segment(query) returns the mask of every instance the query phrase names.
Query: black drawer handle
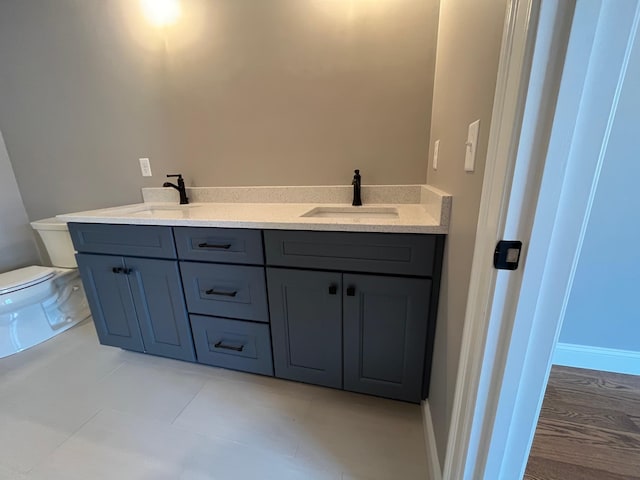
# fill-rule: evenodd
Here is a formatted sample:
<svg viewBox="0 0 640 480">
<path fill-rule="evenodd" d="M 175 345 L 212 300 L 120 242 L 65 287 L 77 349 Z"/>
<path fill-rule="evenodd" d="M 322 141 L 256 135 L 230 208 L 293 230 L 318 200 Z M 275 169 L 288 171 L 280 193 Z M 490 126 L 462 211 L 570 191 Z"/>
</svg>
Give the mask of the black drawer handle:
<svg viewBox="0 0 640 480">
<path fill-rule="evenodd" d="M 233 245 L 231 244 L 217 244 L 201 243 L 197 245 L 200 248 L 221 249 L 227 250 Z"/>
<path fill-rule="evenodd" d="M 337 293 L 337 286 L 335 285 L 330 285 L 329 288 L 329 294 L 332 295 L 336 295 Z"/>
<path fill-rule="evenodd" d="M 347 296 L 355 296 L 356 290 L 354 286 L 349 286 L 351 287 L 348 287 L 346 292 Z"/>
<path fill-rule="evenodd" d="M 238 352 L 242 352 L 244 348 L 244 345 L 237 346 L 229 345 L 224 345 L 221 340 L 214 345 L 214 348 L 226 349 L 236 351 Z"/>
<path fill-rule="evenodd" d="M 233 297 L 237 296 L 238 291 L 226 292 L 217 291 L 213 289 L 205 290 L 205 294 L 210 295 Z"/>
</svg>

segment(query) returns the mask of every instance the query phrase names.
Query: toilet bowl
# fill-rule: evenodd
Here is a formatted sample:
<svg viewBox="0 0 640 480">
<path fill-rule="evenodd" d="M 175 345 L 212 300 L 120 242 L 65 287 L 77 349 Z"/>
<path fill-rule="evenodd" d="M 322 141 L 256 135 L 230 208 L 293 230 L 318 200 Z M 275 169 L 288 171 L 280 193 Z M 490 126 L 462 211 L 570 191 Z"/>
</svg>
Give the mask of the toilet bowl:
<svg viewBox="0 0 640 480">
<path fill-rule="evenodd" d="M 39 235 L 54 267 L 31 266 L 0 274 L 0 358 L 16 353 L 43 342 L 61 333 L 91 316 L 75 260 L 74 250 L 66 224 L 55 217 L 30 223 Z"/>
</svg>

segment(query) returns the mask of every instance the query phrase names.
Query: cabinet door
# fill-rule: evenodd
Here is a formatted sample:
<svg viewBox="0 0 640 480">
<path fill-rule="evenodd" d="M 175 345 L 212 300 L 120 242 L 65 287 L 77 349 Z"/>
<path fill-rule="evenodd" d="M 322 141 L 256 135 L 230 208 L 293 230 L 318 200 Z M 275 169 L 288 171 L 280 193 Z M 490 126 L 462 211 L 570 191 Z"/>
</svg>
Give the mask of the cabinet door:
<svg viewBox="0 0 640 480">
<path fill-rule="evenodd" d="M 267 274 L 274 362 L 276 376 L 282 378 L 338 388 L 342 387 L 342 317 L 341 273 L 302 271 L 285 269 L 267 268 Z"/>
<path fill-rule="evenodd" d="M 423 279 L 344 274 L 344 312 L 343 323 L 344 345 L 344 388 L 347 390 L 415 402 L 419 402 L 421 397 L 431 285 L 431 280 Z"/>
<path fill-rule="evenodd" d="M 190 326 L 181 283 L 177 261 L 135 258 L 125 257 L 129 281 L 146 352 L 154 354 L 184 360 L 195 361 L 195 354 Z"/>
<path fill-rule="evenodd" d="M 98 336 L 101 344 L 114 346 L 136 351 L 145 351 L 137 319 L 133 300 L 127 276 L 121 272 L 124 266 L 123 257 L 85 254 L 77 254 L 76 257 Z"/>
</svg>

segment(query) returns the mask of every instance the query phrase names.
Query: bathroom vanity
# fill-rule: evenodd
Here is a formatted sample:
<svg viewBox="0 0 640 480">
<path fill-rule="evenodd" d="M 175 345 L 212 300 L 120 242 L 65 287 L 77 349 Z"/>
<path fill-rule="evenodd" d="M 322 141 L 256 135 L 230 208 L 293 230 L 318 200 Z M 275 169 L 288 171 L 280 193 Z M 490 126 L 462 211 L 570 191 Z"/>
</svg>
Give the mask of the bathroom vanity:
<svg viewBox="0 0 640 480">
<path fill-rule="evenodd" d="M 358 231 L 338 231 L 334 221 L 327 229 L 267 228 L 273 225 L 263 221 L 262 228 L 221 228 L 191 219 L 144 218 L 143 224 L 113 216 L 66 215 L 77 256 L 78 264 L 101 343 L 136 351 L 417 403 L 427 396 L 435 330 L 438 294 L 445 235 L 434 225 L 435 233 L 406 233 L 398 226 L 379 233 L 360 223 Z"/>
</svg>

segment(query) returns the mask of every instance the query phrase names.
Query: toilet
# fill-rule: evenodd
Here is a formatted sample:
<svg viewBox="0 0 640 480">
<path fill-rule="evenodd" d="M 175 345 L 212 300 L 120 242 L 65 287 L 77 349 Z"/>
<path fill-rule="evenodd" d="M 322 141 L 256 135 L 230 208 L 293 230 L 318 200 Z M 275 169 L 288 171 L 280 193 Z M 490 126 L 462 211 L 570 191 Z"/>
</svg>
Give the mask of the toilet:
<svg viewBox="0 0 640 480">
<path fill-rule="evenodd" d="M 75 260 L 74 249 L 66 223 L 56 218 L 50 218 L 30 223 L 42 240 L 53 267 L 31 266 L 0 274 L 0 358 L 11 355 L 43 342 L 61 333 L 91 316 L 90 312 Z"/>
</svg>

